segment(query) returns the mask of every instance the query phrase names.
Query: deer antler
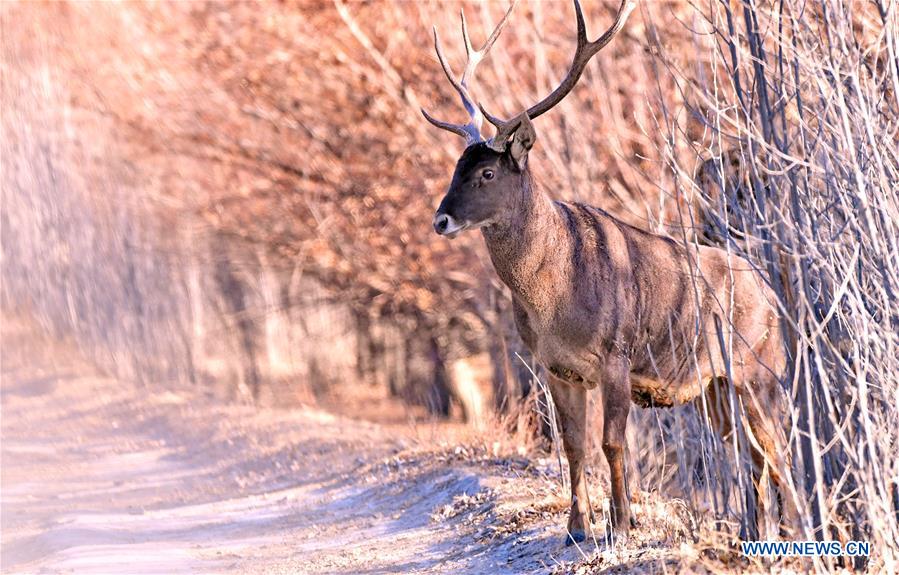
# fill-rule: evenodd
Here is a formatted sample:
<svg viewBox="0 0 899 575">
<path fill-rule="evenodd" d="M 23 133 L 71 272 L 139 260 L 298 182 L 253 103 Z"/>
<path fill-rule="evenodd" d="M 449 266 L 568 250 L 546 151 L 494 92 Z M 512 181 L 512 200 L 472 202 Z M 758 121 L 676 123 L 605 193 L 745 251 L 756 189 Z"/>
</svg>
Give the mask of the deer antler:
<svg viewBox="0 0 899 575">
<path fill-rule="evenodd" d="M 469 91 L 469 81 L 473 78 L 476 67 L 485 58 L 505 26 L 518 0 L 513 0 L 508 10 L 484 44 L 479 50 L 474 50 L 468 33 L 464 10 L 461 14 L 461 24 L 467 59 L 466 65 L 460 81 L 456 79 L 443 53 L 435 25 L 434 34 L 435 49 L 440 63 L 448 79 L 460 96 L 463 104 L 470 118 L 469 122 L 464 125 L 450 123 L 435 119 L 422 107 L 421 112 L 429 122 L 439 128 L 444 129 L 465 137 L 468 145 L 483 141 L 480 131 L 484 116 Z"/>
<path fill-rule="evenodd" d="M 484 117 L 497 128 L 496 134 L 489 142 L 490 147 L 497 151 L 502 151 L 508 140 L 521 123 L 525 113 L 528 118 L 532 119 L 548 111 L 564 99 L 577 83 L 590 59 L 610 42 L 623 27 L 635 5 L 633 0 L 622 0 L 613 25 L 595 41 L 591 43 L 587 37 L 586 26 L 579 0 L 574 0 L 577 20 L 577 48 L 571 65 L 567 74 L 558 87 L 542 100 L 511 120 L 503 120 L 491 115 L 480 105 L 480 109 Z"/>
</svg>

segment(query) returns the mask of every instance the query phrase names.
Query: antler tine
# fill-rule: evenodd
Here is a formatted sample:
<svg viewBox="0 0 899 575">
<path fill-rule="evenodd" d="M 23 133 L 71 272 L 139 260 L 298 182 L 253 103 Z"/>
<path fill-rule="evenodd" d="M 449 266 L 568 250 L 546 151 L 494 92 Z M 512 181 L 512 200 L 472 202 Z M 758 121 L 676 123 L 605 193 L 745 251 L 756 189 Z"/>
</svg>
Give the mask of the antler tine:
<svg viewBox="0 0 899 575">
<path fill-rule="evenodd" d="M 513 0 L 502 19 L 497 25 L 479 50 L 475 51 L 478 55 L 478 60 L 483 59 L 492 48 L 501 33 L 505 27 L 512 12 L 518 0 Z M 467 34 L 467 28 L 465 25 L 464 11 L 462 14 L 463 26 L 467 48 L 471 51 L 472 46 Z"/>
<path fill-rule="evenodd" d="M 454 133 L 461 136 L 471 143 L 472 139 L 472 133 L 467 129 L 467 125 L 460 125 L 442 121 L 435 118 L 428 113 L 424 108 L 420 108 L 420 111 L 428 122 L 437 127 Z M 477 138 L 480 138 L 479 133 Z"/>
<path fill-rule="evenodd" d="M 633 0 L 622 0 L 613 25 L 594 42 L 588 41 L 585 21 L 579 0 L 574 0 L 578 30 L 577 48 L 572 63 L 566 76 L 555 90 L 542 100 L 528 109 L 528 116 L 533 119 L 549 110 L 560 102 L 571 91 L 578 81 L 590 59 L 610 42 L 623 27 L 635 5 Z"/>
<path fill-rule="evenodd" d="M 464 125 L 454 124 L 437 120 L 422 108 L 421 110 L 424 116 L 429 122 L 438 127 L 463 136 L 469 144 L 484 141 L 479 129 L 483 122 L 483 115 L 469 91 L 469 81 L 474 77 L 474 73 L 478 65 L 487 55 L 505 26 L 518 0 L 513 0 L 507 12 L 480 49 L 474 50 L 468 32 L 467 23 L 463 12 L 461 12 L 461 25 L 467 60 L 461 79 L 457 80 L 448 62 L 443 53 L 436 27 L 434 29 L 435 50 L 442 68 L 447 78 L 460 96 L 463 105 L 470 118 L 469 123 Z"/>
<path fill-rule="evenodd" d="M 479 108 L 483 116 L 496 128 L 496 132 L 493 138 L 488 142 L 488 146 L 499 152 L 503 151 L 506 143 L 511 135 L 517 130 L 522 121 L 524 116 L 528 114 L 526 110 L 510 120 L 504 120 L 489 113 L 483 106 L 483 104 L 479 104 Z"/>
<path fill-rule="evenodd" d="M 464 12 L 464 9 L 460 9 L 461 28 L 462 28 L 463 39 L 466 52 L 466 55 L 470 60 L 472 52 L 475 52 L 469 36 L 467 27 L 467 23 Z"/>
<path fill-rule="evenodd" d="M 587 35 L 585 19 L 583 13 L 579 0 L 574 0 L 574 4 L 575 8 L 577 25 L 577 39 L 578 51 L 589 42 Z"/>
<path fill-rule="evenodd" d="M 584 43 L 590 45 L 589 58 L 602 49 L 617 35 L 624 26 L 631 13 L 636 6 L 633 0 L 622 0 L 620 5 L 614 22 L 598 39 L 591 43 L 588 41 L 584 19 L 580 6 L 579 0 L 574 0 L 580 25 L 579 30 Z"/>
<path fill-rule="evenodd" d="M 577 23 L 577 46 L 573 60 L 565 77 L 557 87 L 541 101 L 527 109 L 526 113 L 528 118 L 532 119 L 550 110 L 565 98 L 577 83 L 590 59 L 610 42 L 618 32 L 622 29 L 635 5 L 634 0 L 621 0 L 614 23 L 597 40 L 590 42 L 587 36 L 586 24 L 579 0 L 574 0 Z M 522 120 L 522 115 L 506 121 L 493 116 L 480 106 L 482 114 L 497 130 L 496 136 L 491 140 L 491 146 L 497 149 L 501 149 Z"/>
<path fill-rule="evenodd" d="M 435 50 L 440 64 L 448 80 L 460 96 L 463 105 L 470 118 L 469 124 L 460 125 L 439 121 L 434 122 L 432 117 L 423 110 L 422 111 L 426 118 L 434 125 L 461 135 L 466 138 L 469 144 L 483 140 L 479 130 L 484 119 L 475 106 L 467 85 L 468 77 L 473 71 L 474 67 L 471 66 L 471 59 L 468 60 L 461 82 L 457 80 L 443 52 L 436 26 L 434 32 Z"/>
<path fill-rule="evenodd" d="M 481 47 L 480 49 L 474 50 L 468 32 L 466 19 L 464 14 L 464 10 L 460 10 L 463 36 L 468 62 L 462 78 L 461 84 L 467 88 L 467 81 L 473 77 L 475 70 L 479 63 L 485 59 L 505 27 L 512 12 L 518 0 L 513 0 L 504 16 Z M 472 107 L 479 112 L 478 108 L 472 101 Z"/>
</svg>

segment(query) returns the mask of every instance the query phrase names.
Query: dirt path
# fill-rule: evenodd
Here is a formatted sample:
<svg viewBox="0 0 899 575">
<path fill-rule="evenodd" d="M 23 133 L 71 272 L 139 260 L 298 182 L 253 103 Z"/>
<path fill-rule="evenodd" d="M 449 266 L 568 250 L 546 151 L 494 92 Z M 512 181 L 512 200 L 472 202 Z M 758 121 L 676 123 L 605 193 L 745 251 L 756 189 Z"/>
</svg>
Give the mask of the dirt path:
<svg viewBox="0 0 899 575">
<path fill-rule="evenodd" d="M 463 448 L 434 449 L 433 444 L 441 429 L 393 428 L 344 419 L 313 410 L 271 410 L 221 403 L 193 390 L 163 391 L 101 376 L 67 346 L 39 339 L 21 324 L 6 322 L 3 334 L 2 403 L 2 573 L 397 573 L 541 573 L 571 569 L 584 558 L 577 549 L 562 546 L 565 504 L 559 497 L 558 469 L 520 459 L 498 458 Z M 663 534 L 629 551 L 606 551 L 592 562 L 594 567 L 635 567 L 673 561 Z"/>
</svg>

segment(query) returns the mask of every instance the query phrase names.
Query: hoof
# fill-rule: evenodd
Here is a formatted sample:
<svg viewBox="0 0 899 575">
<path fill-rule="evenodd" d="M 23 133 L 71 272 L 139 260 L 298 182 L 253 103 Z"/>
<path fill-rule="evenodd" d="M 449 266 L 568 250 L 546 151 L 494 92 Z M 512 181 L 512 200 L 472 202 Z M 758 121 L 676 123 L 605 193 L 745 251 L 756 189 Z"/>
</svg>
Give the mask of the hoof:
<svg viewBox="0 0 899 575">
<path fill-rule="evenodd" d="M 583 543 L 586 539 L 586 534 L 581 531 L 574 531 L 566 534 L 565 541 L 565 546 L 570 546 L 576 543 Z"/>
<path fill-rule="evenodd" d="M 630 529 L 635 526 L 635 523 L 632 516 L 625 524 L 615 527 L 610 521 L 606 521 L 604 538 L 607 545 L 618 544 L 625 544 L 628 542 L 630 535 Z"/>
</svg>

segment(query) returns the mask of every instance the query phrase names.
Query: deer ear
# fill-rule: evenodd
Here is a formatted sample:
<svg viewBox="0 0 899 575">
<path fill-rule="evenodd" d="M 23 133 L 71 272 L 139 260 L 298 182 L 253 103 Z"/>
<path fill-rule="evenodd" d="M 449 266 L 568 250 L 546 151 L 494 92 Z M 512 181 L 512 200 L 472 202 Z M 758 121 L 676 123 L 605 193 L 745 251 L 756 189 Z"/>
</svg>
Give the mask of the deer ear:
<svg viewBox="0 0 899 575">
<path fill-rule="evenodd" d="M 511 156 L 519 170 L 524 170 L 526 166 L 528 153 L 533 146 L 536 140 L 536 132 L 531 122 L 526 113 L 522 115 L 520 123 L 511 138 L 509 149 Z"/>
</svg>

